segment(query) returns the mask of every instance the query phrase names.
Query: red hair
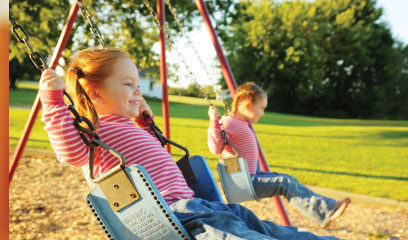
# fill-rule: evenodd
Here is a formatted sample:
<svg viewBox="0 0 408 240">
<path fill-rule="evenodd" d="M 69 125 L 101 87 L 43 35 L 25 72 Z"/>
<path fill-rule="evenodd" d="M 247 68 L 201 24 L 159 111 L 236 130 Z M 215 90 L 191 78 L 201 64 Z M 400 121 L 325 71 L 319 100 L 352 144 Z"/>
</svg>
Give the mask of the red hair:
<svg viewBox="0 0 408 240">
<path fill-rule="evenodd" d="M 72 97 L 78 112 L 82 116 L 84 116 L 91 120 L 94 126 L 98 129 L 99 123 L 99 119 L 95 108 L 87 94 L 87 90 L 98 88 L 103 84 L 104 80 L 112 74 L 114 65 L 120 58 L 131 58 L 128 52 L 125 51 L 118 48 L 110 47 L 106 47 L 102 49 L 88 48 L 80 51 L 77 56 L 74 56 L 69 66 L 66 76 L 67 93 Z"/>
<path fill-rule="evenodd" d="M 248 101 L 248 99 L 251 103 L 255 103 L 258 99 L 260 97 L 267 97 L 266 93 L 257 85 L 253 82 L 248 82 L 243 84 L 238 87 L 234 96 L 233 99 L 231 106 L 231 114 L 235 114 L 238 108 L 239 104 L 243 101 Z"/>
</svg>

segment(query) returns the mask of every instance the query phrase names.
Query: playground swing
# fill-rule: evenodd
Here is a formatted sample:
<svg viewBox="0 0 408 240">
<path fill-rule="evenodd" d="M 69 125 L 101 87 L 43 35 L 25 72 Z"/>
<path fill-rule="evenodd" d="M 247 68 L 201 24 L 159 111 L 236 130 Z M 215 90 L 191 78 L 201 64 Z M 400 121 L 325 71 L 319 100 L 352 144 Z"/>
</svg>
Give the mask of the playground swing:
<svg viewBox="0 0 408 240">
<path fill-rule="evenodd" d="M 220 153 L 220 159 L 217 165 L 217 169 L 225 196 L 230 203 L 236 203 L 255 200 L 260 201 L 260 200 L 257 196 L 252 183 L 251 176 L 249 172 L 246 160 L 243 158 L 238 156 L 238 154 L 234 147 L 229 143 L 227 136 L 220 118 L 221 133 L 224 143 L 224 144 Z M 235 153 L 231 156 L 225 156 L 224 152 L 226 145 Z"/>
<path fill-rule="evenodd" d="M 90 178 L 96 185 L 90 192 L 87 197 L 87 204 L 109 239 L 144 239 L 148 238 L 161 239 L 191 239 L 187 232 L 162 197 L 145 169 L 139 165 L 135 165 L 125 168 L 125 160 L 122 155 L 101 141 L 90 120 L 79 115 L 70 96 L 65 91 L 64 94 L 72 104 L 67 107 L 75 118 L 74 123 L 75 127 L 81 132 L 80 136 L 86 145 L 90 147 L 89 172 Z M 95 179 L 93 174 L 94 162 L 94 147 L 102 147 L 119 159 L 120 163 L 105 174 L 97 179 Z M 30 57 L 35 67 L 42 71 L 46 70 L 48 67 L 42 56 L 33 50 L 28 42 L 29 38 L 24 29 L 20 25 L 16 24 L 10 14 L 9 19 L 13 26 L 13 33 L 19 41 L 26 44 L 31 53 Z M 17 32 L 18 30 L 23 32 L 25 38 L 21 38 Z M 87 128 L 80 126 L 83 122 L 89 127 Z M 40 64 L 36 58 L 42 63 Z"/>
<path fill-rule="evenodd" d="M 89 168 L 90 179 L 96 185 L 86 197 L 88 206 L 97 220 L 108 239 L 146 239 L 150 238 L 159 239 L 190 239 L 189 235 L 167 204 L 156 187 L 146 170 L 140 164 L 135 164 L 125 168 L 125 158 L 118 152 L 100 140 L 100 138 L 90 120 L 85 117 L 79 115 L 75 109 L 74 103 L 68 94 L 64 91 L 64 95 L 70 100 L 71 105 L 67 107 L 75 118 L 74 123 L 75 127 L 81 132 L 80 136 L 86 145 L 90 147 Z M 95 147 L 102 147 L 121 161 L 120 163 L 98 178 L 94 178 L 94 151 Z M 87 124 L 88 129 L 80 125 L 81 121 Z"/>
<path fill-rule="evenodd" d="M 90 120 L 79 115 L 70 96 L 65 91 L 64 94 L 72 104 L 68 108 L 74 117 L 74 125 L 81 132 L 80 136 L 86 145 L 90 147 L 89 168 L 90 180 L 97 184 L 90 192 L 87 197 L 87 204 L 109 239 L 144 239 L 148 238 L 161 239 L 190 239 L 189 235 L 173 213 L 155 186 L 145 169 L 141 166 L 136 164 L 125 168 L 125 160 L 122 155 L 101 141 Z M 94 147 L 102 147 L 120 160 L 120 164 L 116 166 L 97 179 L 94 176 Z M 47 65 L 41 55 L 33 51 L 28 42 L 28 36 L 24 29 L 19 25 L 9 16 L 10 21 L 13 26 L 13 31 L 17 39 L 21 42 L 25 43 L 31 52 L 30 57 L 33 63 L 39 70 L 43 71 L 48 68 Z M 194 157 L 189 159 L 202 165 L 193 168 L 197 170 L 209 169 L 204 158 Z M 211 177 L 212 185 L 216 187 L 215 181 L 209 170 L 207 177 Z M 18 28 L 26 37 L 22 39 L 17 32 Z M 218 198 L 222 200 L 218 188 L 212 194 L 218 194 Z M 208 185 L 206 181 L 201 181 L 201 186 Z M 99 33 L 100 43 L 104 46 L 102 38 Z M 80 123 L 85 123 L 89 128 L 82 127 Z M 186 156 L 181 159 L 188 159 L 188 150 L 186 150 Z M 41 66 L 35 58 L 39 58 L 42 64 Z M 189 183 L 196 186 L 198 181 L 192 182 Z M 81 11 L 85 11 L 83 6 L 78 2 L 81 7 Z M 154 122 L 150 119 L 151 126 L 155 126 Z M 175 143 L 163 138 L 169 143 L 175 144 Z M 208 195 L 207 191 L 204 195 Z"/>
<path fill-rule="evenodd" d="M 119 239 L 140 239 L 152 237 L 159 239 L 189 239 L 183 227 L 171 212 L 155 186 L 143 168 L 137 165 L 127 168 L 123 168 L 124 159 L 121 155 L 102 142 L 94 132 L 84 128 L 82 134 L 82 139 L 87 139 L 83 134 L 87 134 L 92 141 L 87 143 L 91 149 L 90 154 L 93 154 L 93 148 L 99 146 L 106 149 L 121 160 L 121 164 L 110 171 L 108 175 L 95 179 L 91 176 L 92 182 L 98 182 L 98 186 L 109 179 L 116 180 L 113 176 L 119 176 L 120 179 L 125 179 L 125 185 L 134 184 L 135 189 L 143 192 L 131 192 L 131 197 L 139 200 L 128 200 L 130 203 L 117 212 L 112 211 L 114 206 L 123 206 L 124 203 L 115 202 L 115 199 L 111 200 L 112 208 L 106 198 L 102 188 L 96 189 L 88 195 L 87 201 L 96 218 L 102 225 L 102 229 L 109 238 L 116 238 L 117 231 L 125 232 L 125 236 L 119 237 Z M 86 20 L 90 23 L 92 33 L 104 48 L 105 45 L 97 27 L 93 26 L 90 19 L 90 15 L 86 8 L 82 6 L 81 2 L 77 0 L 77 4 L 74 4 L 71 9 L 70 15 L 58 42 L 56 53 L 52 59 L 52 69 L 55 69 L 62 50 L 64 47 L 73 23 L 72 19 L 75 19 L 78 6 L 81 7 L 81 13 Z M 46 64 L 43 58 L 29 46 L 28 40 L 28 36 L 22 27 L 15 24 L 10 15 L 10 20 L 13 25 L 13 30 L 14 34 L 19 41 L 26 44 L 31 52 L 30 58 L 35 66 L 42 71 L 47 69 Z M 135 219 L 143 213 L 147 213 L 142 219 L 150 217 L 148 222 L 152 224 L 153 220 L 157 218 L 164 221 L 164 223 L 159 220 L 154 222 L 168 230 L 161 230 L 159 233 L 151 231 L 141 236 L 135 236 L 142 231 L 136 233 L 141 224 L 136 223 L 141 219 Z M 18 162 L 21 151 L 18 150 L 10 169 L 9 181 L 11 181 L 13 174 Z M 140 178 L 143 181 L 150 195 L 144 195 L 143 184 L 140 186 L 142 190 L 137 189 L 136 183 L 138 183 Z M 138 204 L 142 209 L 127 216 L 124 214 L 118 215 L 120 211 L 127 211 L 124 213 L 128 213 Z M 36 115 L 37 110 L 40 105 L 37 98 L 33 108 L 33 115 Z M 19 29 L 24 33 L 25 38 L 21 39 L 16 31 Z M 153 196 L 153 204 L 151 213 L 149 196 Z M 79 124 L 86 120 L 77 114 Z M 144 207 L 143 198 L 148 202 L 149 210 Z M 23 149 L 26 140 L 25 135 L 21 145 Z M 106 220 L 105 216 L 109 216 L 112 221 Z M 201 166 L 197 171 L 202 172 L 203 168 Z M 28 125 L 28 131 L 30 131 L 32 125 Z M 150 231 L 155 226 L 149 225 L 150 229 Z M 90 170 L 89 174 L 93 173 L 93 169 Z M 145 236 L 150 233 L 155 235 Z M 164 236 L 158 236 L 161 232 Z M 38 63 L 38 58 L 42 65 Z M 165 223 L 170 222 L 170 226 Z M 90 168 L 94 167 L 91 163 Z M 134 172 L 134 168 L 138 168 Z M 20 149 L 20 142 L 18 147 Z M 147 230 L 146 228 L 141 231 Z M 194 159 L 195 157 L 189 158 Z"/>
<path fill-rule="evenodd" d="M 220 160 L 217 165 L 217 169 L 220 179 L 223 191 L 229 203 L 236 203 L 254 200 L 260 201 L 254 190 L 246 161 L 244 158 L 238 156 L 236 151 L 228 141 L 228 140 L 220 118 L 220 124 L 222 128 L 221 134 L 224 140 L 224 145 L 220 154 Z M 198 82 L 193 72 L 184 59 L 182 54 L 179 52 L 177 47 L 169 36 L 165 26 L 160 24 L 157 15 L 150 6 L 148 1 L 144 0 L 145 5 L 147 6 L 151 14 L 155 19 L 159 27 L 164 33 L 166 38 L 176 51 L 180 60 L 189 72 L 189 76 L 195 85 L 205 98 L 209 106 L 213 105 L 209 99 L 205 90 Z M 196 56 L 199 60 L 208 77 L 217 93 L 219 93 L 222 99 L 226 112 L 229 112 L 229 109 L 222 94 L 220 93 L 211 79 L 210 75 L 205 65 L 201 59 L 190 38 L 186 33 L 182 24 L 169 0 L 165 0 L 177 24 L 187 38 L 189 43 L 193 49 Z M 228 146 L 236 153 L 233 156 L 225 157 L 223 153 L 226 146 Z"/>
<path fill-rule="evenodd" d="M 213 175 L 204 157 L 197 155 L 190 158 L 188 149 L 170 140 L 165 137 L 149 115 L 144 114 L 144 119 L 146 123 L 151 129 L 163 147 L 168 144 L 174 145 L 185 152 L 184 156 L 176 162 L 183 175 L 188 185 L 194 192 L 196 197 L 197 197 L 211 201 L 218 201 L 223 202 L 223 200 L 220 192 Z M 76 1 L 81 10 L 81 14 L 89 23 L 91 32 L 99 42 L 103 48 L 105 45 L 102 36 L 98 28 L 93 25 L 90 14 L 86 7 L 78 0 Z M 146 5 L 149 5 L 148 1 Z"/>
</svg>

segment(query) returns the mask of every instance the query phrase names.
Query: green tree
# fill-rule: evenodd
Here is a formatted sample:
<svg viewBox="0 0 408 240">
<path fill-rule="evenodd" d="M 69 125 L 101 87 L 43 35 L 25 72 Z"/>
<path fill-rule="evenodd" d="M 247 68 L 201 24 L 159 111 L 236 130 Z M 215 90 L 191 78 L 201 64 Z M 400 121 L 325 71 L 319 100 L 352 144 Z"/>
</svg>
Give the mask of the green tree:
<svg viewBox="0 0 408 240">
<path fill-rule="evenodd" d="M 213 86 L 211 85 L 204 85 L 203 87 L 208 97 L 208 98 L 213 99 L 215 99 L 217 94 L 216 93 L 216 92 Z"/>
<path fill-rule="evenodd" d="M 390 71 L 394 71 L 399 74 L 399 77 L 394 78 L 386 84 L 388 84 L 384 93 L 386 99 L 384 102 L 383 107 L 385 107 L 387 115 L 394 116 L 398 119 L 407 119 L 408 113 L 408 106 L 407 102 L 408 90 L 408 46 L 397 48 L 402 50 L 397 52 L 400 54 L 395 56 L 400 58 L 396 61 L 400 63 L 395 65 Z"/>
<path fill-rule="evenodd" d="M 192 83 L 185 89 L 184 93 L 186 96 L 199 97 L 203 97 L 202 93 L 200 91 L 196 86 L 196 85 Z"/>
<path fill-rule="evenodd" d="M 57 44 L 59 33 L 56 29 L 62 29 L 61 15 L 68 16 L 69 6 L 68 1 L 61 1 L 51 0 L 49 1 L 10 1 L 9 6 L 9 10 L 10 14 L 16 22 L 24 28 L 29 37 L 29 42 L 33 49 L 35 51 L 41 54 L 45 59 L 49 59 L 52 53 L 52 47 Z M 16 81 L 24 76 L 25 71 L 30 76 L 29 79 L 39 78 L 39 72 L 31 63 L 27 54 L 28 50 L 24 44 L 17 41 L 12 31 L 11 25 L 10 23 L 9 44 L 9 72 L 10 70 L 9 84 L 10 88 L 16 88 Z M 24 38 L 23 32 L 17 31 L 20 37 Z M 56 21 L 51 21 L 54 17 Z"/>
<path fill-rule="evenodd" d="M 382 9 L 376 7 L 376 0 L 350 0 L 282 1 L 264 0 L 262 1 L 241 1 L 230 8 L 228 21 L 228 26 L 219 28 L 230 63 L 238 84 L 248 81 L 254 81 L 267 91 L 269 100 L 269 109 L 274 111 L 336 117 L 392 118 L 402 114 L 389 111 L 390 103 L 397 104 L 393 97 L 408 98 L 397 94 L 394 86 L 394 82 L 401 82 L 402 60 L 404 46 L 393 39 L 388 27 L 378 19 L 382 16 Z M 408 117 L 407 111 L 404 117 Z"/>
<path fill-rule="evenodd" d="M 17 89 L 17 83 L 19 80 L 28 79 L 33 79 L 38 80 L 40 77 L 41 73 L 33 66 L 29 56 L 25 56 L 22 63 L 21 63 L 15 58 L 10 61 L 9 62 L 9 90 L 13 90 Z"/>
<path fill-rule="evenodd" d="M 118 0 L 111 1 L 95 0 L 86 0 L 82 2 L 89 10 L 93 24 L 99 28 L 106 45 L 120 47 L 130 52 L 133 59 L 140 69 L 148 69 L 147 77 L 152 76 L 158 79 L 159 71 L 159 57 L 153 50 L 153 45 L 157 43 L 159 31 L 154 19 L 142 1 Z M 48 62 L 51 58 L 53 49 L 56 45 L 60 34 L 66 21 L 71 5 L 69 0 L 31 0 L 21 1 L 11 0 L 9 4 L 10 15 L 25 29 L 30 38 L 29 41 L 34 50 L 40 53 Z M 71 33 L 72 37 L 68 43 L 62 57 L 67 61 L 73 53 L 85 47 L 99 45 L 90 32 L 88 23 L 78 11 L 78 16 Z M 194 28 L 191 20 L 200 15 L 193 1 L 171 1 L 179 18 L 187 30 Z M 16 66 L 16 60 L 21 64 L 25 64 L 24 60 L 27 55 L 25 46 L 16 40 L 10 28 L 9 41 L 9 58 L 11 70 L 17 72 Z M 166 23 L 173 41 L 177 41 L 179 30 L 170 12 L 166 6 Z M 156 1 L 150 1 L 152 7 L 156 10 Z M 214 10 L 216 5 L 209 8 Z"/>
</svg>

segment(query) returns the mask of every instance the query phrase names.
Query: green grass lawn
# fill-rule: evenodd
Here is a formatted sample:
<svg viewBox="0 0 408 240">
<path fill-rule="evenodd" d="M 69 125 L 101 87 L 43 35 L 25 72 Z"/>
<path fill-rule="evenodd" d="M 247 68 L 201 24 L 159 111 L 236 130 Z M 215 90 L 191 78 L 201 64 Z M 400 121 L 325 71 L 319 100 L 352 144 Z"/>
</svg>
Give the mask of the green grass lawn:
<svg viewBox="0 0 408 240">
<path fill-rule="evenodd" d="M 329 119 L 272 113 L 268 113 L 254 126 L 271 170 L 293 175 L 302 183 L 327 188 L 399 200 L 408 202 L 408 121 L 360 120 Z M 215 169 L 217 158 L 209 152 L 207 144 L 208 108 L 204 99 L 174 96 L 170 96 L 170 113 L 171 139 L 187 147 L 192 155 L 203 155 L 208 161 L 211 168 Z M 10 107 L 9 116 L 9 131 L 10 145 L 16 145 L 20 137 L 30 110 Z M 51 149 L 40 118 L 41 112 L 26 147 L 32 148 Z M 29 106 L 36 96 L 36 89 L 25 88 L 17 91 L 10 91 L 10 106 Z M 155 122 L 162 129 L 161 102 L 157 101 L 148 101 L 156 115 Z M 181 157 L 181 152 L 173 147 L 172 152 L 175 158 Z M 221 102 L 214 102 L 222 110 Z"/>
</svg>

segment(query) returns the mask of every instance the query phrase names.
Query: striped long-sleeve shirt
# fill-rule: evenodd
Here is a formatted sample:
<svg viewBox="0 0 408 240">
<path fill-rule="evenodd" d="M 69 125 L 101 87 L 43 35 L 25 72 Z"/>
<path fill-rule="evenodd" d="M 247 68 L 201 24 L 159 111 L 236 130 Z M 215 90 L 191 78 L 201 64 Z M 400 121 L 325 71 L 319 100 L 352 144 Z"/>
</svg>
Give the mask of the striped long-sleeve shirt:
<svg viewBox="0 0 408 240">
<path fill-rule="evenodd" d="M 247 162 L 248 167 L 250 174 L 255 174 L 257 169 L 258 149 L 256 138 L 247 121 L 242 120 L 231 115 L 223 116 L 221 120 L 229 142 L 235 149 L 238 153 L 239 157 L 243 157 Z M 221 135 L 221 128 L 219 124 L 218 120 L 210 120 L 210 125 L 208 129 L 208 144 L 210 151 L 214 154 L 220 154 L 224 143 L 223 139 Z M 227 157 L 233 155 L 233 151 L 227 146 L 224 150 Z"/>
<path fill-rule="evenodd" d="M 143 120 L 136 119 L 136 121 L 141 128 L 137 127 L 133 121 L 122 117 L 110 115 L 102 115 L 100 118 L 100 125 L 97 132 L 102 141 L 123 155 L 126 160 L 125 166 L 136 164 L 142 165 L 147 171 L 163 197 L 169 205 L 181 199 L 192 199 L 194 194 L 192 190 L 188 187 L 182 174 L 169 153 L 161 146 L 158 140 L 147 131 L 148 127 L 144 124 Z M 63 90 L 40 90 L 40 96 L 43 107 L 42 121 L 45 122 L 45 129 L 48 133 L 50 141 L 59 161 L 75 166 L 81 167 L 89 185 L 93 188 L 93 184 L 89 178 L 89 149 L 83 142 L 79 135 L 79 131 L 73 125 L 73 118 L 70 114 L 64 102 L 63 94 Z M 95 157 L 95 178 L 106 172 L 119 163 L 119 159 L 100 147 Z"/>
</svg>

